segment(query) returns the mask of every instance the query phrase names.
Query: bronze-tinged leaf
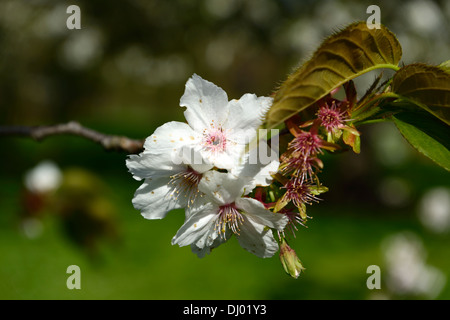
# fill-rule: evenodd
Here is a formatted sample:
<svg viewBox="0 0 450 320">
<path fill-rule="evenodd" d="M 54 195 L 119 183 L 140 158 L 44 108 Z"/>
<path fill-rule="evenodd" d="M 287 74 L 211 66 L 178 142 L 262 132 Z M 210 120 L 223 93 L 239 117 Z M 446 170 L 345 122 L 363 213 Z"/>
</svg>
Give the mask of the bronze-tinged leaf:
<svg viewBox="0 0 450 320">
<path fill-rule="evenodd" d="M 360 138 L 359 134 L 355 134 L 355 133 L 349 130 L 344 130 L 343 133 L 343 142 L 351 147 L 354 152 L 358 154 L 360 153 Z M 357 129 L 352 125 L 352 127 L 355 131 Z"/>
<path fill-rule="evenodd" d="M 389 68 L 396 69 L 401 57 L 402 52 L 401 47 L 395 36 L 384 25 L 379 29 L 368 29 L 365 22 L 359 22 L 350 25 L 340 32 L 326 39 L 314 54 L 310 60 L 305 63 L 292 74 L 288 78 L 275 93 L 273 105 L 267 114 L 267 127 L 275 127 L 293 115 L 303 110 L 336 88 L 356 77 L 377 68 Z"/>
<path fill-rule="evenodd" d="M 399 96 L 429 112 L 450 126 L 450 73 L 445 71 L 445 67 L 428 65 L 426 64 L 418 63 L 416 64 L 411 64 L 401 68 L 394 76 L 392 83 L 392 91 Z"/>
</svg>

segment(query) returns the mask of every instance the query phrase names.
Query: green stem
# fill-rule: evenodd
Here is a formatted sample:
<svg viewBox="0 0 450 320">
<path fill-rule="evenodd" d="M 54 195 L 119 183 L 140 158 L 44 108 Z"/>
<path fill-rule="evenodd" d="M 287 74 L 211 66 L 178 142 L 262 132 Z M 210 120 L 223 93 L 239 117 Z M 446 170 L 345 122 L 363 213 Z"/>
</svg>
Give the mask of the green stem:
<svg viewBox="0 0 450 320">
<path fill-rule="evenodd" d="M 379 64 L 375 66 L 374 65 L 373 69 L 385 68 L 395 70 L 393 71 L 397 71 L 401 68 L 397 65 L 389 64 Z"/>
<path fill-rule="evenodd" d="M 363 106 L 352 114 L 352 118 L 353 118 L 359 121 L 366 119 L 380 111 L 379 107 L 370 108 L 375 104 L 379 101 L 379 100 L 392 98 L 393 99 L 398 99 L 399 97 L 398 95 L 392 92 L 387 92 L 378 95 L 374 97 L 374 98 L 370 100 Z"/>
</svg>

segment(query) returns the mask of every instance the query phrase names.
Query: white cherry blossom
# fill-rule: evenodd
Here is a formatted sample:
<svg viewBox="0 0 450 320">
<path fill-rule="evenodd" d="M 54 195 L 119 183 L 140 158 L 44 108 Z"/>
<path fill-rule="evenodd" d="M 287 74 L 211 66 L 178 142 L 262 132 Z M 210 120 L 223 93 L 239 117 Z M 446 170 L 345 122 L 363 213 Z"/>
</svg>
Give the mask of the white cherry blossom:
<svg viewBox="0 0 450 320">
<path fill-rule="evenodd" d="M 256 133 L 272 103 L 272 98 L 264 97 L 258 97 L 253 94 L 245 94 L 238 100 L 234 99 L 229 102 L 227 95 L 224 90 L 195 74 L 187 81 L 185 92 L 180 101 L 180 105 L 186 108 L 184 115 L 192 131 L 188 136 L 192 138 L 190 144 L 208 163 L 218 168 L 230 170 L 234 168 L 242 162 L 242 157 L 246 145 L 256 137 Z"/>
<path fill-rule="evenodd" d="M 132 201 L 135 208 L 140 211 L 143 216 L 148 219 L 161 219 L 165 217 L 168 212 L 174 209 L 187 208 L 195 204 L 203 195 L 198 189 L 198 185 L 204 172 L 212 168 L 206 165 L 187 164 L 187 161 L 174 162 L 174 153 L 184 145 L 184 142 L 187 125 L 175 122 L 170 122 L 163 125 L 156 130 L 153 135 L 147 138 L 144 146 L 145 150 L 139 155 L 130 155 L 125 163 L 136 180 L 144 180 L 143 184 L 138 188 Z M 175 126 L 178 130 L 172 130 Z"/>
<path fill-rule="evenodd" d="M 236 177 L 232 174 L 215 171 L 209 171 L 205 173 L 198 187 L 205 195 L 206 200 L 203 204 L 190 209 L 185 222 L 172 240 L 172 244 L 177 244 L 181 246 L 191 245 L 192 251 L 202 257 L 212 249 L 225 242 L 234 234 L 243 248 L 260 257 L 271 257 L 278 249 L 278 243 L 274 238 L 271 229 L 283 230 L 287 223 L 287 219 L 285 215 L 274 213 L 267 209 L 260 201 L 246 196 L 251 192 L 256 185 L 267 185 L 269 169 L 275 169 L 279 166 L 276 161 L 266 166 L 262 166 L 259 171 L 254 169 L 254 165 L 245 165 Z"/>
<path fill-rule="evenodd" d="M 154 133 L 146 139 L 143 152 L 139 155 L 131 155 L 126 162 L 127 166 L 135 179 L 145 181 L 137 190 L 132 201 L 134 206 L 146 219 L 162 219 L 173 209 L 194 207 L 203 194 L 197 187 L 202 179 L 203 174 L 214 167 L 235 171 L 245 159 L 244 154 L 246 144 L 256 136 L 256 130 L 261 124 L 266 113 L 272 102 L 271 98 L 261 97 L 251 94 L 246 94 L 239 100 L 228 101 L 227 95 L 222 89 L 194 74 L 192 78 L 186 83 L 186 90 L 180 101 L 180 105 L 186 107 L 185 114 L 187 123 L 173 121 L 165 124 L 156 129 Z"/>
</svg>

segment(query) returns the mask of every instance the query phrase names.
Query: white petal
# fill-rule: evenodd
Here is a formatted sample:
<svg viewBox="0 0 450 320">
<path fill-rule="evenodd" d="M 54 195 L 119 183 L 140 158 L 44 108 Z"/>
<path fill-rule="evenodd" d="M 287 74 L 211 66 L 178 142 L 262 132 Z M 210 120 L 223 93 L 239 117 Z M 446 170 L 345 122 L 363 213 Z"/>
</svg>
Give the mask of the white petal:
<svg viewBox="0 0 450 320">
<path fill-rule="evenodd" d="M 273 180 L 273 179 L 272 175 L 277 173 L 279 166 L 280 162 L 278 160 L 274 160 L 269 163 L 265 165 L 263 165 L 258 168 L 257 165 L 252 165 L 253 168 L 250 170 L 258 170 L 256 174 L 252 174 L 254 178 L 254 183 L 258 186 L 267 186 L 271 184 Z"/>
<path fill-rule="evenodd" d="M 156 129 L 154 133 L 145 140 L 144 147 L 145 149 L 144 153 L 159 154 L 170 154 L 185 145 L 195 145 L 199 143 L 201 136 L 191 128 L 188 124 L 180 122 L 173 121 L 164 124 Z"/>
<path fill-rule="evenodd" d="M 194 164 L 190 164 L 191 168 L 197 172 L 200 173 L 204 173 L 212 169 L 214 167 L 210 164 L 198 164 L 192 163 Z"/>
<path fill-rule="evenodd" d="M 229 173 L 225 173 L 216 171 L 209 171 L 204 174 L 198 186 L 199 190 L 206 194 L 208 196 L 214 199 L 214 201 L 220 205 L 223 205 L 232 203 L 243 194 L 244 182 L 233 175 Z"/>
<path fill-rule="evenodd" d="M 274 99 L 267 97 L 258 97 L 254 94 L 245 94 L 238 100 L 231 100 L 228 105 L 229 111 L 227 122 L 223 125 L 227 128 L 231 128 L 237 131 L 238 130 L 245 131 L 251 129 L 255 130 L 263 123 L 265 116 L 269 109 Z"/>
<path fill-rule="evenodd" d="M 262 203 L 255 199 L 249 198 L 238 198 L 235 203 L 238 208 L 245 212 L 246 216 L 250 219 L 257 223 L 267 227 L 276 229 L 280 231 L 284 229 L 284 228 L 288 222 L 288 218 L 284 215 L 279 213 L 274 213 L 266 209 Z"/>
<path fill-rule="evenodd" d="M 219 208 L 216 204 L 209 203 L 193 211 L 187 218 L 185 222 L 176 234 L 172 240 L 172 244 L 178 244 L 180 247 L 193 244 L 200 248 L 204 248 L 206 246 L 211 246 L 218 234 L 214 231 L 215 222 Z"/>
<path fill-rule="evenodd" d="M 180 106 L 187 108 L 184 114 L 189 125 L 198 132 L 201 132 L 205 129 L 210 127 L 212 119 L 217 125 L 224 121 L 227 115 L 228 96 L 224 90 L 212 83 L 203 79 L 195 74 L 187 81 L 184 95 L 181 97 Z"/>
<path fill-rule="evenodd" d="M 196 254 L 199 258 L 203 258 L 206 254 L 210 254 L 212 250 L 216 248 L 223 243 L 227 241 L 222 238 L 223 237 L 217 237 L 210 246 L 206 246 L 202 248 L 199 248 L 197 245 L 193 244 L 192 243 L 191 248 L 192 252 Z M 225 238 L 228 239 L 228 237 Z"/>
<path fill-rule="evenodd" d="M 241 246 L 246 250 L 254 254 L 259 257 L 264 258 L 273 256 L 278 250 L 278 245 L 272 234 L 272 230 L 267 228 L 266 227 L 251 220 L 246 218 L 240 227 L 240 233 L 237 238 Z"/>
<path fill-rule="evenodd" d="M 200 154 L 201 154 L 203 159 L 213 167 L 216 167 L 221 169 L 230 170 L 235 167 L 239 165 L 240 161 L 240 155 L 244 150 L 245 146 L 243 146 L 239 149 L 231 147 L 227 147 L 226 152 L 216 153 L 212 153 L 206 150 L 199 149 Z"/>
<path fill-rule="evenodd" d="M 260 162 L 258 158 L 252 154 L 258 151 L 251 151 L 250 154 L 245 154 L 245 163 L 239 166 L 232 169 L 231 173 L 242 178 L 243 179 L 247 179 L 249 182 L 246 187 L 246 190 L 253 190 L 257 186 L 267 186 L 271 184 L 273 180 L 272 175 L 278 171 L 279 164 L 279 160 L 272 160 L 266 164 Z"/>
<path fill-rule="evenodd" d="M 174 162 L 179 163 L 183 163 L 188 165 L 198 173 L 203 173 L 213 168 L 214 166 L 209 160 L 205 158 L 200 147 L 197 145 L 192 145 L 188 146 L 183 146 L 175 153 L 174 158 Z"/>
<path fill-rule="evenodd" d="M 178 198 L 171 196 L 172 189 L 169 185 L 169 177 L 161 177 L 153 180 L 147 179 L 144 182 L 137 190 L 132 201 L 135 208 L 140 211 L 143 217 L 147 219 L 163 219 L 169 211 L 187 206 L 187 200 L 182 197 Z"/>
<path fill-rule="evenodd" d="M 173 163 L 171 154 L 165 153 L 158 155 L 156 154 L 142 153 L 139 155 L 130 155 L 128 159 L 126 159 L 126 164 L 129 170 L 132 174 L 136 180 L 140 180 L 148 178 L 155 178 L 163 176 L 167 177 L 173 174 L 178 172 L 182 172 L 186 170 L 187 166 L 183 164 L 178 165 Z"/>
</svg>

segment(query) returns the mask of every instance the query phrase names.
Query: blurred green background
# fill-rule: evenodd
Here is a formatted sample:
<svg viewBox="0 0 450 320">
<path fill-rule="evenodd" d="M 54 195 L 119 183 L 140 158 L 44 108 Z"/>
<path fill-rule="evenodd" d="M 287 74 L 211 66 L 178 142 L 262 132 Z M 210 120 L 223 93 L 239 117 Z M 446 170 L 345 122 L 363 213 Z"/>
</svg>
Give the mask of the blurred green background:
<svg viewBox="0 0 450 320">
<path fill-rule="evenodd" d="M 174 211 L 161 221 L 144 220 L 132 206 L 131 200 L 139 182 L 133 180 L 125 165 L 126 154 L 104 151 L 100 146 L 77 137 L 59 136 L 36 142 L 21 138 L 1 138 L 0 182 L 0 299 L 450 299 L 450 174 L 415 152 L 403 139 L 391 123 L 362 127 L 362 154 L 325 155 L 322 182 L 331 189 L 320 203 L 310 207 L 308 228 L 301 228 L 289 245 L 296 250 L 306 269 L 296 281 L 285 274 L 277 257 L 260 259 L 240 248 L 234 238 L 202 260 L 187 247 L 179 248 L 169 242 L 183 222 L 183 212 Z M 368 19 L 367 6 L 375 4 L 381 8 L 381 22 L 397 35 L 402 46 L 404 63 L 421 62 L 437 64 L 450 58 L 450 1 L 331 1 L 259 0 L 89 1 L 1 0 L 0 5 L 0 125 L 47 125 L 73 120 L 101 132 L 143 139 L 168 120 L 185 121 L 179 103 L 186 81 L 194 72 L 222 87 L 232 99 L 249 92 L 268 96 L 294 67 L 308 58 L 326 36 L 354 21 Z M 61 170 L 62 187 L 44 196 L 32 195 L 24 182 L 28 171 L 48 159 Z M 66 29 L 67 7 L 73 3 L 81 8 L 81 30 Z M 66 268 L 77 264 L 81 269 L 81 290 L 68 290 Z M 369 290 L 366 285 L 369 265 L 381 266 L 381 290 Z M 370 73 L 356 82 L 360 94 L 376 76 Z"/>
</svg>

